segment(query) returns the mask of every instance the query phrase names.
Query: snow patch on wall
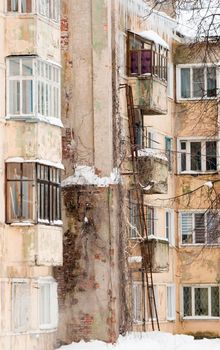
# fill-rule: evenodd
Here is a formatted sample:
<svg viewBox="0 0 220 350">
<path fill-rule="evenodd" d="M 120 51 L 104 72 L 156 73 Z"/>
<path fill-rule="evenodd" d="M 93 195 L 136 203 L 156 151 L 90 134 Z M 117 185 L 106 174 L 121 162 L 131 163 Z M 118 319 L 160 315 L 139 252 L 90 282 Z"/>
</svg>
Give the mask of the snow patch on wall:
<svg viewBox="0 0 220 350">
<path fill-rule="evenodd" d="M 121 180 L 120 175 L 118 169 L 114 168 L 109 177 L 99 177 L 95 172 L 95 168 L 93 167 L 81 165 L 75 168 L 75 172 L 74 175 L 70 176 L 62 181 L 62 187 L 66 187 L 74 185 L 94 185 L 100 187 L 107 187 L 110 185 L 120 184 Z"/>
<path fill-rule="evenodd" d="M 145 148 L 145 149 L 138 150 L 138 157 L 150 157 L 155 158 L 161 160 L 168 161 L 168 160 L 165 154 L 161 153 L 156 149 L 149 148 Z"/>
</svg>

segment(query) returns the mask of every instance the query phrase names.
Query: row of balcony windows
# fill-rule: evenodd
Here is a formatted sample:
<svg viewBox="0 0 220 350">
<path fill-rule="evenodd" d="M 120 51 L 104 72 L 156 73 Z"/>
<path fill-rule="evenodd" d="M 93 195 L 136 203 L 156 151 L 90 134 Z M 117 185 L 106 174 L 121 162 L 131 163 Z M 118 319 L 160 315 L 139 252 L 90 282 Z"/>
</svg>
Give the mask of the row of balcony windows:
<svg viewBox="0 0 220 350">
<path fill-rule="evenodd" d="M 10 223 L 22 222 L 52 224 L 60 224 L 61 216 L 61 170 L 54 167 L 33 163 L 6 163 L 7 185 L 7 199 L 6 222 Z"/>
<path fill-rule="evenodd" d="M 7 0 L 7 11 L 13 13 L 27 14 L 36 13 L 41 15 L 53 21 L 58 22 L 60 18 L 60 0 Z"/>
<path fill-rule="evenodd" d="M 220 218 L 220 214 L 219 210 L 209 210 L 181 211 L 179 215 L 180 243 L 183 245 L 192 245 L 201 244 L 214 245 L 220 243 L 220 232 L 219 228 Z M 145 205 L 144 210 L 147 233 L 148 236 L 154 236 L 160 238 L 158 235 L 158 226 L 162 228 L 164 223 L 164 230 L 167 239 L 171 245 L 175 245 L 175 232 L 174 225 L 175 227 L 174 213 L 173 209 L 165 209 L 163 218 L 159 213 L 157 208 Z M 130 238 L 135 239 L 141 239 L 141 224 L 140 220 L 139 207 L 138 203 L 134 201 L 130 201 L 129 205 L 130 217 Z"/>
<path fill-rule="evenodd" d="M 18 57 L 15 56 L 7 58 L 7 87 L 8 95 L 7 102 L 7 116 L 15 118 L 35 117 L 36 118 L 60 118 L 61 111 L 60 110 L 60 67 L 54 64 L 46 62 L 35 56 L 28 56 Z"/>
</svg>

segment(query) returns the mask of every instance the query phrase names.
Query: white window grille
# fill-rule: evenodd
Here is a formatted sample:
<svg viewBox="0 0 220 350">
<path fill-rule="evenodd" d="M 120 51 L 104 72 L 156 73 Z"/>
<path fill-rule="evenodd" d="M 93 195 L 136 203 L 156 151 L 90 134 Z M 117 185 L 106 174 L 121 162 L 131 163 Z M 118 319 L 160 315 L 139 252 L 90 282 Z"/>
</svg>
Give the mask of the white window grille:
<svg viewBox="0 0 220 350">
<path fill-rule="evenodd" d="M 210 286 L 202 285 L 196 285 L 192 286 L 183 286 L 183 318 L 199 318 L 203 319 L 210 318 L 220 318 L 219 295 L 219 286 L 215 285 L 208 285 Z"/>
<path fill-rule="evenodd" d="M 53 64 L 43 61 L 36 57 L 26 56 L 21 57 L 17 56 L 7 58 L 7 77 L 8 83 L 7 106 L 7 117 L 20 119 L 27 118 L 40 118 L 45 120 L 60 119 L 60 68 Z"/>
</svg>

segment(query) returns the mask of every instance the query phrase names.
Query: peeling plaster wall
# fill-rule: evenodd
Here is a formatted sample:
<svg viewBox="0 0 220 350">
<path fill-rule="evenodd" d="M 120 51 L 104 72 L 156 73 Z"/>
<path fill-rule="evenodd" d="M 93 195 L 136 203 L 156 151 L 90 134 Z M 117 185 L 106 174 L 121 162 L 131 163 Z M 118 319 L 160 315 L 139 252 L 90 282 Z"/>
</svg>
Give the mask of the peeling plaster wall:
<svg viewBox="0 0 220 350">
<path fill-rule="evenodd" d="M 38 349 L 53 350 L 55 341 L 55 328 L 48 330 L 39 330 L 39 300 L 38 289 L 35 282 L 40 277 L 53 276 L 52 265 L 62 265 L 62 228 L 39 225 L 35 225 L 28 227 L 18 227 L 5 224 L 5 160 L 10 157 L 22 157 L 26 159 L 41 159 L 61 163 L 61 128 L 39 122 L 30 123 L 23 121 L 5 121 L 7 92 L 5 84 L 6 80 L 6 69 L 5 65 L 6 57 L 12 55 L 37 55 L 41 58 L 59 64 L 61 60 L 60 49 L 60 29 L 59 24 L 55 24 L 39 16 L 14 13 L 6 13 L 6 1 L 0 1 L 0 79 L 1 83 L 0 100 L 0 217 L 0 313 L 0 348 L 6 350 L 34 350 Z M 27 279 L 31 287 L 31 313 L 30 322 L 26 332 L 14 332 L 12 325 L 12 295 L 11 286 L 14 278 Z"/>
<path fill-rule="evenodd" d="M 56 275 L 59 286 L 60 310 L 60 320 L 58 336 L 60 343 L 68 343 L 75 341 L 95 339 L 99 339 L 108 342 L 113 342 L 117 339 L 119 330 L 119 292 L 120 284 L 118 266 L 119 236 L 119 229 L 117 220 L 119 212 L 117 188 L 98 188 L 91 186 L 76 186 L 64 190 L 64 203 L 66 210 L 65 220 L 64 247 L 64 263 L 63 267 L 56 269 Z"/>
</svg>

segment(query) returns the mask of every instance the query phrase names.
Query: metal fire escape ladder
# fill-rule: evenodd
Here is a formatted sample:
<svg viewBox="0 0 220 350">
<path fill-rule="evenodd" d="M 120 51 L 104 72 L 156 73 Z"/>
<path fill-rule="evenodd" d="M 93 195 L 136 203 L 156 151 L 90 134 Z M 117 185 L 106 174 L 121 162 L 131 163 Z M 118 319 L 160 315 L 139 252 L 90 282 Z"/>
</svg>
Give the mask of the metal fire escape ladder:
<svg viewBox="0 0 220 350">
<path fill-rule="evenodd" d="M 135 113 L 133 99 L 132 87 L 127 84 L 122 84 L 120 88 L 125 88 L 126 92 L 127 107 L 127 111 L 129 127 L 130 142 L 130 146 L 132 165 L 132 172 L 134 183 L 134 187 L 135 193 L 137 200 L 138 211 L 140 222 L 141 237 L 148 243 L 147 232 L 147 225 L 145 215 L 143 195 L 143 191 L 139 181 L 139 175 L 140 169 L 138 165 L 138 149 L 136 144 L 135 135 Z M 150 315 L 150 319 L 153 332 L 155 328 L 154 322 L 156 321 L 157 327 L 159 331 L 160 329 L 157 308 L 154 288 L 152 268 L 152 253 L 150 245 L 146 243 L 147 253 L 149 259 L 147 267 L 142 264 L 142 270 L 145 271 L 146 277 L 146 282 L 148 298 L 148 302 Z"/>
</svg>

